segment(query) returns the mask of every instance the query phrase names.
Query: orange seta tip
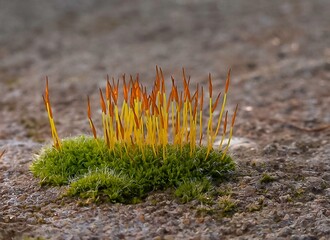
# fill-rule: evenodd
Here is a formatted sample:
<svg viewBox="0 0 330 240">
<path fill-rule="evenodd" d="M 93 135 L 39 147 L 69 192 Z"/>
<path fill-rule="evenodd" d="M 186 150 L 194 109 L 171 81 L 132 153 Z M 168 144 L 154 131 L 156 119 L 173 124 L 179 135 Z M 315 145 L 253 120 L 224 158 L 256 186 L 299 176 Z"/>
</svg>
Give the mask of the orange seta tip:
<svg viewBox="0 0 330 240">
<path fill-rule="evenodd" d="M 48 84 L 49 80 L 48 82 L 48 76 L 46 76 L 46 82 L 45 93 L 45 97 L 48 101 L 49 97 L 49 87 L 48 89 L 49 83 Z"/>
<path fill-rule="evenodd" d="M 196 90 L 192 97 L 193 100 L 194 98 L 198 100 L 199 89 L 199 85 L 197 82 L 197 85 Z"/>
<path fill-rule="evenodd" d="M 133 109 L 134 118 L 136 125 L 137 129 L 139 129 L 140 128 L 138 118 L 134 108 Z"/>
<path fill-rule="evenodd" d="M 42 95 L 43 101 L 45 105 L 46 110 L 47 108 L 47 102 L 44 95 Z"/>
<path fill-rule="evenodd" d="M 225 93 L 227 93 L 229 88 L 230 78 L 231 72 L 231 68 L 230 68 L 227 74 L 226 84 L 225 89 Z"/>
<path fill-rule="evenodd" d="M 49 115 L 49 118 L 52 119 L 53 117 L 52 111 L 49 98 L 48 82 L 48 77 L 46 77 L 46 84 L 45 91 L 45 95 L 42 95 L 45 105 L 47 111 Z"/>
<path fill-rule="evenodd" d="M 91 119 L 91 114 L 90 99 L 88 95 L 87 98 L 87 114 L 89 119 Z"/>
<path fill-rule="evenodd" d="M 217 106 L 221 93 L 221 91 L 218 95 L 216 100 L 214 104 L 213 103 L 212 112 L 213 113 Z"/>
<path fill-rule="evenodd" d="M 109 77 L 107 74 L 106 92 L 106 99 L 109 100 L 111 99 L 111 85 L 109 81 Z"/>
<path fill-rule="evenodd" d="M 187 84 L 185 70 L 183 67 L 182 70 L 183 78 L 184 88 L 186 88 Z"/>
<path fill-rule="evenodd" d="M 0 154 L 0 160 L 2 158 L 6 151 L 7 150 L 3 150 Z"/>
<path fill-rule="evenodd" d="M 100 102 L 103 114 L 104 113 L 106 113 L 106 107 L 103 95 L 101 88 L 99 89 L 100 95 Z"/>
<path fill-rule="evenodd" d="M 234 126 L 235 121 L 238 108 L 238 104 L 237 103 L 235 110 L 232 120 L 232 121 L 231 125 Z"/>
<path fill-rule="evenodd" d="M 201 88 L 201 94 L 200 107 L 200 111 L 204 110 L 203 109 L 204 95 L 203 85 Z"/>
</svg>

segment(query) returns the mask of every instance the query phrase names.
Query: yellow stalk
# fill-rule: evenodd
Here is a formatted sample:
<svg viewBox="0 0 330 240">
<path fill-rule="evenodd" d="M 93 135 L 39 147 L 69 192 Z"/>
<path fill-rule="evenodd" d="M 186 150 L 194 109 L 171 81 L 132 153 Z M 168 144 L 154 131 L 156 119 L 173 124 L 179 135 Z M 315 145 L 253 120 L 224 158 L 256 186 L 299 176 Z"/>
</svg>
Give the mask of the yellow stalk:
<svg viewBox="0 0 330 240">
<path fill-rule="evenodd" d="M 231 70 L 230 68 L 227 74 L 227 76 L 225 88 L 225 92 L 223 98 L 222 105 L 219 118 L 218 121 L 218 122 L 215 135 L 217 135 L 220 128 L 221 123 L 223 114 L 226 104 L 227 97 L 227 93 L 229 88 L 230 78 Z"/>
<path fill-rule="evenodd" d="M 171 116 L 172 126 L 173 144 L 175 144 L 175 122 L 174 107 L 174 103 L 172 100 L 171 105 Z"/>
<path fill-rule="evenodd" d="M 53 141 L 54 146 L 57 150 L 61 150 L 61 142 L 58 136 L 55 124 L 53 118 L 51 106 L 49 98 L 49 92 L 48 81 L 48 77 L 46 77 L 46 82 L 45 93 L 42 97 L 45 105 L 48 116 L 49 121 L 51 130 L 51 133 Z"/>
<path fill-rule="evenodd" d="M 154 154 L 157 155 L 160 147 L 162 150 L 163 159 L 166 159 L 167 146 L 169 142 L 169 131 L 173 134 L 173 139 L 172 144 L 180 148 L 182 153 L 184 144 L 189 144 L 190 148 L 190 156 L 194 153 L 199 139 L 199 145 L 202 145 L 202 140 L 206 138 L 207 150 L 206 159 L 213 148 L 213 144 L 218 133 L 221 127 L 223 115 L 225 110 L 230 79 L 230 69 L 228 72 L 220 113 L 215 129 L 213 127 L 213 116 L 221 95 L 219 94 L 214 102 L 212 96 L 213 89 L 211 76 L 209 73 L 209 117 L 206 130 L 205 137 L 203 131 L 203 111 L 204 93 L 203 86 L 199 97 L 199 84 L 191 98 L 190 83 L 190 77 L 186 80 L 185 69 L 182 70 L 183 90 L 178 93 L 177 87 L 172 76 L 172 89 L 167 99 L 165 88 L 165 82 L 162 70 L 156 66 L 156 77 L 151 94 L 147 94 L 147 89 L 140 84 L 138 75 L 134 81 L 132 75 L 127 85 L 123 74 L 123 102 L 120 108 L 118 105 L 119 85 L 119 78 L 116 84 L 114 78 L 110 84 L 108 75 L 104 99 L 102 91 L 100 88 L 100 102 L 102 113 L 103 136 L 106 143 L 110 150 L 119 149 L 118 154 L 122 155 L 124 150 L 128 155 L 129 147 L 133 145 L 139 148 L 144 158 L 146 147 L 150 146 Z M 61 142 L 58 136 L 49 99 L 48 80 L 46 77 L 46 88 L 43 97 L 50 125 L 54 147 L 59 150 L 61 149 Z M 88 97 L 87 113 L 89 124 L 95 140 L 97 140 L 96 130 L 91 116 L 90 101 Z M 227 145 L 224 151 L 224 156 L 227 151 L 232 137 L 237 110 L 236 106 L 229 132 L 229 137 Z M 222 134 L 219 149 L 221 149 L 226 134 L 228 111 L 226 111 Z"/>
<path fill-rule="evenodd" d="M 229 147 L 232 137 L 233 133 L 233 129 L 235 121 L 238 108 L 238 104 L 237 103 L 235 110 L 234 115 L 233 115 L 231 124 L 229 137 L 227 145 L 223 153 L 222 159 L 224 158 Z"/>
<path fill-rule="evenodd" d="M 87 114 L 90 126 L 91 129 L 95 140 L 97 140 L 97 136 L 95 127 L 91 117 L 91 113 L 90 100 L 88 96 L 87 98 L 88 102 L 87 109 Z"/>
<path fill-rule="evenodd" d="M 212 113 L 212 99 L 210 96 L 209 103 L 209 119 L 207 129 L 207 152 L 206 157 L 207 159 L 208 155 L 211 150 L 212 146 L 212 116 L 213 118 Z"/>
<path fill-rule="evenodd" d="M 108 146 L 109 147 L 110 147 L 109 142 L 109 136 L 107 128 L 107 123 L 106 116 L 104 112 L 102 112 L 102 121 L 104 132 L 104 139 Z"/>
<path fill-rule="evenodd" d="M 219 150 L 223 149 L 222 148 L 222 146 L 225 136 L 226 136 L 226 132 L 227 122 L 228 111 L 226 111 L 224 124 L 223 125 L 223 132 L 219 146 Z"/>
<path fill-rule="evenodd" d="M 199 117 L 200 115 L 199 122 L 199 131 L 200 135 L 199 137 L 200 139 L 199 144 L 200 146 L 202 142 L 203 132 L 202 124 L 203 122 L 203 104 L 204 98 L 203 100 L 204 96 L 203 87 L 201 89 L 201 95 L 200 106 Z"/>
</svg>

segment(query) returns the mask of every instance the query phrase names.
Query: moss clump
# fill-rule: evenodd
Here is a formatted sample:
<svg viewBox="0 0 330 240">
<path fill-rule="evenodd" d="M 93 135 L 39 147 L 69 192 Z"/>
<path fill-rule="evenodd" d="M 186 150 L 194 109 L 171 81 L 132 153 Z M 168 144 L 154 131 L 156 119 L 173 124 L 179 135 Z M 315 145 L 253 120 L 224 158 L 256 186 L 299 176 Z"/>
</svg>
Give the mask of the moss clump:
<svg viewBox="0 0 330 240">
<path fill-rule="evenodd" d="M 134 187 L 132 179 L 123 174 L 114 172 L 110 169 L 107 168 L 97 169 L 93 171 L 90 171 L 86 174 L 82 176 L 77 178 L 78 179 L 72 182 L 68 191 L 68 195 L 75 195 L 79 194 L 82 198 L 89 198 L 96 199 L 99 195 L 103 195 L 107 197 L 110 201 L 114 201 L 125 202 L 125 199 L 130 198 L 130 193 Z"/>
<path fill-rule="evenodd" d="M 189 181 L 185 181 L 180 184 L 174 193 L 176 197 L 177 197 L 184 203 L 188 202 L 194 199 L 197 199 L 203 202 L 204 202 L 204 197 L 205 199 L 204 193 L 210 190 L 211 186 L 210 181 L 205 178 L 198 181 L 191 180 Z"/>
<path fill-rule="evenodd" d="M 229 195 L 227 196 L 223 196 L 219 198 L 218 203 L 219 206 L 222 211 L 223 216 L 228 216 L 232 214 L 236 211 L 237 207 L 237 201 L 233 200 Z"/>
<path fill-rule="evenodd" d="M 96 200 L 108 200 L 112 202 L 132 203 L 144 198 L 149 193 L 155 190 L 164 190 L 170 188 L 176 188 L 175 195 L 185 202 L 196 198 L 209 190 L 213 182 L 225 179 L 234 171 L 235 165 L 232 159 L 227 155 L 223 157 L 222 151 L 213 150 L 207 155 L 208 148 L 200 146 L 196 148 L 192 155 L 189 144 L 182 146 L 167 145 L 165 149 L 165 156 L 162 147 L 158 148 L 155 156 L 153 148 L 147 146 L 142 150 L 133 145 L 128 146 L 121 144 L 116 144 L 115 149 L 111 152 L 103 140 L 96 140 L 90 137 L 82 136 L 73 138 L 63 140 L 61 151 L 49 146 L 44 148 L 31 165 L 31 170 L 35 176 L 41 179 L 41 184 L 56 185 L 70 185 L 66 194 Z"/>
<path fill-rule="evenodd" d="M 264 183 L 267 184 L 265 183 L 270 183 L 276 181 L 276 178 L 266 173 L 264 173 L 260 179 L 260 183 Z"/>
</svg>

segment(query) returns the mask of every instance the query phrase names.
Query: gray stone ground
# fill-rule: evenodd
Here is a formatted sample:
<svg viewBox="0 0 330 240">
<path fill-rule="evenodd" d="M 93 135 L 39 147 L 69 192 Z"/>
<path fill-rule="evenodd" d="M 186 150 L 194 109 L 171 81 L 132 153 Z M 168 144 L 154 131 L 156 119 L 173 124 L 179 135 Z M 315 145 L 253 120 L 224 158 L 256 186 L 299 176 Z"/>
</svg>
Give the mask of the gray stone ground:
<svg viewBox="0 0 330 240">
<path fill-rule="evenodd" d="M 0 150 L 7 149 L 0 163 L 0 239 L 21 239 L 27 236 L 54 239 L 312 239 L 330 239 L 330 110 L 330 4 L 328 0 L 271 1 L 253 0 L 218 1 L 212 0 L 122 1 L 82 1 L 0 0 Z M 213 73 L 215 89 L 223 89 L 226 72 L 231 66 L 233 75 L 228 105 L 232 110 L 237 102 L 240 106 L 231 153 L 238 165 L 236 179 L 218 187 L 225 190 L 237 205 L 234 215 L 226 217 L 221 216 L 221 207 L 216 204 L 209 206 L 193 202 L 183 205 L 165 193 L 153 193 L 144 203 L 126 206 L 118 204 L 84 205 L 77 199 L 57 199 L 64 189 L 41 187 L 28 170 L 34 155 L 45 143 L 50 143 L 50 135 L 41 95 L 43 91 L 45 74 L 50 78 L 51 98 L 60 137 L 89 133 L 86 117 L 86 95 L 92 96 L 94 113 L 98 107 L 98 87 L 103 87 L 105 74 L 117 77 L 123 73 L 132 74 L 139 72 L 143 83 L 148 86 L 153 82 L 155 65 L 162 66 L 165 76 L 179 78 L 183 66 L 194 82 L 207 83 L 207 73 Z M 266 184 L 259 182 L 265 172 L 276 180 Z"/>
</svg>

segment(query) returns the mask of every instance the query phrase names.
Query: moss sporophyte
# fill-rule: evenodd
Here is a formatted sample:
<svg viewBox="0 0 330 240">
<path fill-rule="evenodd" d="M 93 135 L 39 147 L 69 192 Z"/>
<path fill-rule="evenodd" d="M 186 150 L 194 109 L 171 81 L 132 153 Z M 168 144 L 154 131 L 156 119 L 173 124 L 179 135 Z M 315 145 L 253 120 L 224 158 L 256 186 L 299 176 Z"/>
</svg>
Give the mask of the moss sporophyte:
<svg viewBox="0 0 330 240">
<path fill-rule="evenodd" d="M 177 189 L 174 194 L 185 201 L 199 197 L 210 189 L 214 183 L 228 177 L 235 169 L 235 165 L 232 159 L 226 154 L 232 137 L 237 110 L 237 105 L 232 115 L 231 122 L 229 127 L 228 112 L 225 108 L 230 80 L 230 70 L 228 73 L 222 98 L 222 104 L 219 104 L 221 96 L 220 92 L 214 99 L 211 74 L 208 79 L 208 97 L 204 92 L 204 87 L 197 84 L 195 91 L 190 91 L 190 77 L 187 78 L 184 69 L 182 78 L 183 84 L 183 90 L 179 91 L 174 78 L 171 76 L 171 87 L 167 93 L 164 76 L 161 69 L 156 66 L 156 77 L 150 93 L 140 82 L 138 74 L 134 80 L 132 76 L 128 79 L 123 75 L 121 84 L 122 98 L 120 98 L 120 79 L 111 81 L 107 76 L 105 92 L 99 89 L 103 129 L 102 136 L 98 136 L 93 120 L 89 96 L 87 100 L 87 116 L 93 137 L 81 136 L 61 140 L 57 133 L 49 97 L 48 80 L 46 78 L 46 88 L 43 97 L 50 124 L 53 145 L 44 147 L 36 157 L 31 166 L 31 170 L 36 177 L 40 178 L 42 184 L 59 185 L 69 185 L 67 195 L 74 195 L 95 200 L 109 200 L 113 202 L 123 202 L 128 203 L 138 201 L 154 190 Z M 204 100 L 208 102 L 206 114 L 204 110 Z M 216 137 L 220 138 L 219 145 L 214 146 Z M 214 113 L 219 105 L 219 114 Z"/>
<path fill-rule="evenodd" d="M 0 151 L 0 160 L 2 158 L 6 151 L 7 150 L 2 150 L 4 151 Z"/>
</svg>

